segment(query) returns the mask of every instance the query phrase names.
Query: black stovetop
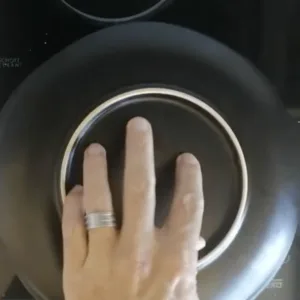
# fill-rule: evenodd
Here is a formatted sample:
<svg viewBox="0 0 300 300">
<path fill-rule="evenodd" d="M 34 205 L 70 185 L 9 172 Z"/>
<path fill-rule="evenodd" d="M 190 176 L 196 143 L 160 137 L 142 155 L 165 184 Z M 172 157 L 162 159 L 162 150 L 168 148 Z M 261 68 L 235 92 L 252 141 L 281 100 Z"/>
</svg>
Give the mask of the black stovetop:
<svg viewBox="0 0 300 300">
<path fill-rule="evenodd" d="M 165 11 L 154 17 L 154 20 L 174 23 L 198 30 L 226 44 L 253 62 L 271 81 L 282 97 L 286 108 L 294 114 L 295 119 L 300 120 L 300 90 L 300 56 L 288 54 L 297 53 L 298 41 L 287 40 L 293 36 L 293 31 L 287 31 L 291 23 L 296 25 L 291 17 L 296 11 L 300 11 L 300 4 L 293 9 L 285 3 L 282 7 L 278 4 L 283 1 L 275 0 L 258 0 L 222 1 L 216 0 L 204 1 L 190 0 L 175 0 L 175 4 Z M 59 4 L 59 0 L 1 0 L 0 5 L 0 108 L 4 105 L 12 91 L 19 85 L 22 80 L 42 63 L 68 45 L 78 39 L 98 29 L 94 25 L 90 25 L 66 13 Z M 297 281 L 300 277 L 300 248 L 295 243 L 283 267 L 259 299 L 264 300 L 294 300 L 299 299 Z M 4 299 L 19 300 L 31 299 L 17 279 L 12 284 L 6 294 Z M 262 37 L 263 33 L 267 35 L 269 26 L 276 38 Z M 280 50 L 268 55 L 264 53 L 269 49 L 275 49 L 280 44 Z M 274 8 L 266 13 L 266 6 L 269 1 Z M 275 23 L 272 27 L 272 17 Z M 285 62 L 287 67 L 281 67 Z M 290 48 L 291 43 L 295 48 Z M 282 35 L 277 35 L 278 31 Z M 286 37 L 281 36 L 286 33 Z"/>
<path fill-rule="evenodd" d="M 296 242 L 288 256 L 284 264 L 281 269 L 275 277 L 268 287 L 257 299 L 260 300 L 299 300 L 299 286 L 298 282 L 300 277 L 300 248 L 296 246 Z M 30 296 L 17 278 L 15 279 L 4 296 L 3 300 L 34 300 Z"/>
</svg>

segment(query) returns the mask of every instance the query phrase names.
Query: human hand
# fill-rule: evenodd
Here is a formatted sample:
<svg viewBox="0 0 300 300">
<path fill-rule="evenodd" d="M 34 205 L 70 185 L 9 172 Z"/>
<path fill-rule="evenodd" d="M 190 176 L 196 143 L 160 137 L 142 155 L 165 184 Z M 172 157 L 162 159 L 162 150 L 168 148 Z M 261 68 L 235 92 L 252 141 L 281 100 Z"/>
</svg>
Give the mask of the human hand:
<svg viewBox="0 0 300 300">
<path fill-rule="evenodd" d="M 159 229 L 154 226 L 155 204 L 155 176 L 152 129 L 150 124 L 144 119 L 139 117 L 131 120 L 127 125 L 125 170 L 123 199 L 124 203 L 123 224 L 120 233 L 113 227 L 105 227 L 86 230 L 83 215 L 95 212 L 109 212 L 113 210 L 110 190 L 108 180 L 106 154 L 104 148 L 97 144 L 93 144 L 85 151 L 83 169 L 83 187 L 77 186 L 69 193 L 65 200 L 63 218 L 64 256 L 63 285 L 66 300 L 198 300 L 196 279 L 197 267 L 197 251 L 204 247 L 204 243 L 199 241 L 199 235 L 202 223 L 204 204 L 201 172 L 199 162 L 192 154 L 184 154 L 178 157 L 176 164 L 176 179 L 173 202 L 170 214 L 163 228 Z"/>
</svg>

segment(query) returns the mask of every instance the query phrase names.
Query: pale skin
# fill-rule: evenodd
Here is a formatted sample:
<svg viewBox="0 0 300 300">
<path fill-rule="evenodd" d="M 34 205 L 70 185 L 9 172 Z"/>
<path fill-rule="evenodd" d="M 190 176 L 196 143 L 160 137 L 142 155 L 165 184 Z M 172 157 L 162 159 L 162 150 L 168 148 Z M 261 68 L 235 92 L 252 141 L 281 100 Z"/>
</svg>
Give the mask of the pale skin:
<svg viewBox="0 0 300 300">
<path fill-rule="evenodd" d="M 203 239 L 199 239 L 203 216 L 204 204 L 201 169 L 198 161 L 192 154 L 186 153 L 179 156 L 176 162 L 176 173 L 173 204 L 169 215 L 163 228 L 157 229 L 154 224 L 155 204 L 155 175 L 152 127 L 147 120 L 138 117 L 128 121 L 126 137 L 126 151 L 123 196 L 123 224 L 120 232 L 112 227 L 98 228 L 87 231 L 84 224 L 84 215 L 93 212 L 112 212 L 112 202 L 107 173 L 106 151 L 100 144 L 91 144 L 84 153 L 83 174 L 83 186 L 75 186 L 65 199 L 63 218 L 64 258 L 63 285 L 65 300 L 199 300 L 196 281 L 197 265 L 197 251 L 204 247 L 205 243 Z"/>
</svg>

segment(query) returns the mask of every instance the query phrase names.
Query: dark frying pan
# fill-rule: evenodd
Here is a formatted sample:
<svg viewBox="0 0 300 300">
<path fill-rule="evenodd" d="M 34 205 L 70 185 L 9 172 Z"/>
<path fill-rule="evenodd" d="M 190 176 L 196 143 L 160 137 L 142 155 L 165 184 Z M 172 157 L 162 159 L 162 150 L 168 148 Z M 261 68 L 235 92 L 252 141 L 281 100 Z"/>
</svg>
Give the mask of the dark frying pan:
<svg viewBox="0 0 300 300">
<path fill-rule="evenodd" d="M 204 177 L 204 189 L 206 201 L 203 234 L 207 241 L 207 248 L 199 254 L 199 290 L 202 300 L 241 300 L 252 299 L 265 287 L 282 265 L 293 241 L 297 225 L 296 199 L 299 195 L 299 160 L 296 127 L 265 79 L 247 62 L 229 49 L 202 35 L 180 27 L 156 23 L 137 23 L 116 26 L 93 34 L 68 47 L 38 69 L 15 91 L 2 113 L 0 120 L 0 236 L 14 261 L 19 275 L 33 294 L 43 299 L 62 299 L 61 276 L 61 244 L 60 221 L 63 196 L 72 185 L 81 182 L 82 151 L 90 142 L 101 142 L 107 148 L 115 209 L 120 227 L 122 222 L 121 187 L 125 124 L 132 117 L 138 115 L 148 118 L 153 125 L 155 144 L 157 183 L 157 204 L 156 223 L 159 227 L 168 213 L 172 191 L 174 159 L 181 151 L 193 152 L 201 161 Z"/>
</svg>

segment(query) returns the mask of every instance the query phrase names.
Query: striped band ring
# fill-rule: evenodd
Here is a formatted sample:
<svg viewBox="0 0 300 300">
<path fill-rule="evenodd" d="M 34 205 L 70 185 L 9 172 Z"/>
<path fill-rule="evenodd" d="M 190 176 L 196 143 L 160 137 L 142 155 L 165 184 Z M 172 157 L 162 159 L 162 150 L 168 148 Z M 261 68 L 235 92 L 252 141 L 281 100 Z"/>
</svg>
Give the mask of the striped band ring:
<svg viewBox="0 0 300 300">
<path fill-rule="evenodd" d="M 89 213 L 85 215 L 85 225 L 87 230 L 88 230 L 105 227 L 115 227 L 116 225 L 116 221 L 115 216 L 113 212 L 92 212 L 94 213 Z"/>
</svg>

